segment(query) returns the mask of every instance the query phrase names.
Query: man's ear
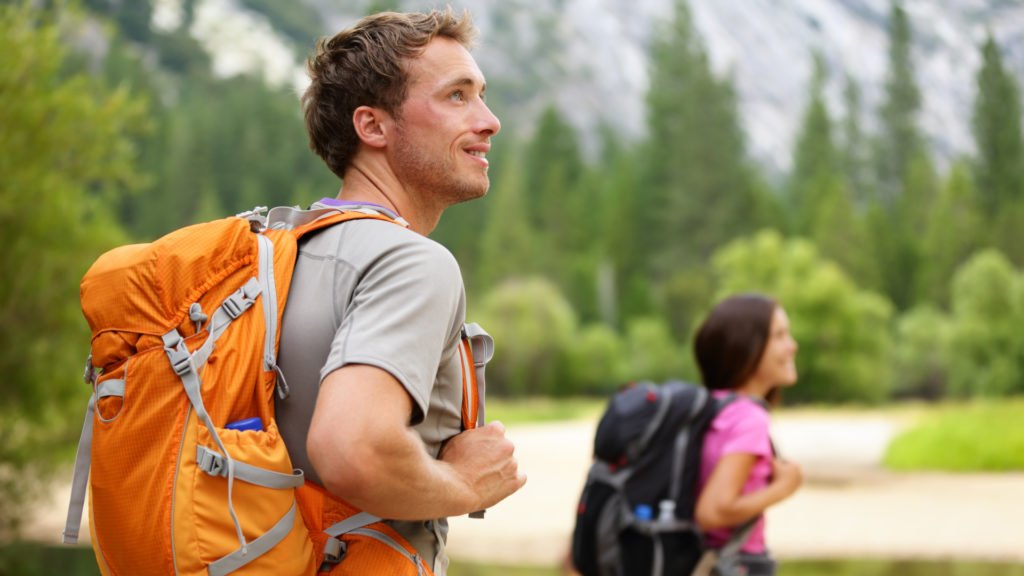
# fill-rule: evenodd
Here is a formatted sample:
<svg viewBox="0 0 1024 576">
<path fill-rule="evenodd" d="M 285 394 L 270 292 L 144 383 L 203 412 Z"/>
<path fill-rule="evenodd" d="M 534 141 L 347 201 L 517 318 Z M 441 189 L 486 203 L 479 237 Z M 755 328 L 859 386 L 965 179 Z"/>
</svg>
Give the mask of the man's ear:
<svg viewBox="0 0 1024 576">
<path fill-rule="evenodd" d="M 387 142 L 388 128 L 387 123 L 391 121 L 391 116 L 381 109 L 368 106 L 359 106 L 353 113 L 353 123 L 356 134 L 363 143 L 371 147 L 379 148 L 385 146 Z"/>
</svg>

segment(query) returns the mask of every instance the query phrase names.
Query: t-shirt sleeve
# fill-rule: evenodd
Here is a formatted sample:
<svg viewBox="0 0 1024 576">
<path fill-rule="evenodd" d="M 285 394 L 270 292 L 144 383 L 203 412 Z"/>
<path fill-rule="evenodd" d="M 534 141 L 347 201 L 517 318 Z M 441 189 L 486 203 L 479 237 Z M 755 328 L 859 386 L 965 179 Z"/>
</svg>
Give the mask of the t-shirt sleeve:
<svg viewBox="0 0 1024 576">
<path fill-rule="evenodd" d="M 770 438 L 770 421 L 768 413 L 763 409 L 752 402 L 742 399 L 738 399 L 724 408 L 720 420 L 721 430 L 725 431 L 722 454 L 744 453 L 770 457 L 772 453 Z"/>
<path fill-rule="evenodd" d="M 428 410 L 430 393 L 435 381 L 443 352 L 453 339 L 458 338 L 459 310 L 464 298 L 460 270 L 453 256 L 439 244 L 424 239 L 400 243 L 379 255 L 363 272 L 334 339 L 328 359 L 321 371 L 321 380 L 331 372 L 348 364 L 363 364 L 375 366 L 387 371 L 403 385 L 413 399 L 415 406 L 412 424 L 419 423 Z"/>
</svg>

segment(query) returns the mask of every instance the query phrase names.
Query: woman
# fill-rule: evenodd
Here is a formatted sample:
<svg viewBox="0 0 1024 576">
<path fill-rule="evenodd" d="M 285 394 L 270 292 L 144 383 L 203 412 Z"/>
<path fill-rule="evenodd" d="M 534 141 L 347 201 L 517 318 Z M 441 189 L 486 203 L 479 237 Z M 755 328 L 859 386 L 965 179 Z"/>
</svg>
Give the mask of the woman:
<svg viewBox="0 0 1024 576">
<path fill-rule="evenodd" d="M 800 466 L 775 456 L 769 435 L 769 403 L 777 403 L 781 387 L 793 386 L 797 380 L 795 357 L 798 346 L 791 334 L 787 315 L 778 303 L 762 294 L 744 294 L 727 298 L 714 308 L 699 328 L 694 345 L 696 359 L 706 387 L 719 399 L 733 398 L 715 418 L 705 436 L 700 479 L 701 488 L 695 514 L 710 547 L 719 548 L 726 544 L 735 529 L 757 519 L 740 549 L 739 561 L 751 576 L 775 574 L 775 566 L 765 546 L 763 511 L 794 493 L 802 482 Z"/>
</svg>

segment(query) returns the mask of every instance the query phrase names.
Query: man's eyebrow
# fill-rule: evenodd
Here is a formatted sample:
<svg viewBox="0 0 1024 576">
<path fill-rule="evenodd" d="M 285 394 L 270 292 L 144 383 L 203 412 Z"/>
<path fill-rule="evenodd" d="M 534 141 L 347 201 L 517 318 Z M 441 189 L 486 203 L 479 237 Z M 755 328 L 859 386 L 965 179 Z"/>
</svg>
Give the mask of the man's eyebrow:
<svg viewBox="0 0 1024 576">
<path fill-rule="evenodd" d="M 468 76 L 457 78 L 445 84 L 443 89 L 448 89 L 457 87 L 474 86 L 479 85 L 481 93 L 486 92 L 486 82 L 482 82 Z"/>
</svg>

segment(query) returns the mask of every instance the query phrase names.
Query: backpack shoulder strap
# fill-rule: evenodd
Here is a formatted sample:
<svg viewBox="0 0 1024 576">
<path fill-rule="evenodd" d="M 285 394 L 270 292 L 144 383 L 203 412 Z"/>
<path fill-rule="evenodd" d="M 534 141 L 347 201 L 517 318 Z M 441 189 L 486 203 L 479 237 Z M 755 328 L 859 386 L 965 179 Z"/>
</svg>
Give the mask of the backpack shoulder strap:
<svg viewBox="0 0 1024 576">
<path fill-rule="evenodd" d="M 271 209 L 265 217 L 250 215 L 250 219 L 271 230 L 290 230 L 297 237 L 345 221 L 359 219 L 373 219 L 389 221 L 407 228 L 408 223 L 396 215 L 392 215 L 368 208 L 355 208 L 347 209 L 335 207 L 322 207 L 305 210 L 297 207 L 280 206 Z"/>
</svg>

